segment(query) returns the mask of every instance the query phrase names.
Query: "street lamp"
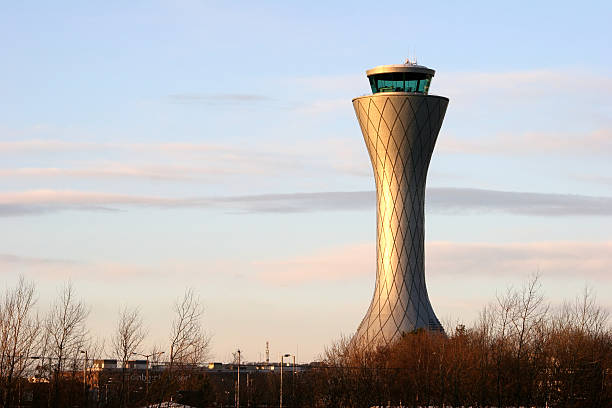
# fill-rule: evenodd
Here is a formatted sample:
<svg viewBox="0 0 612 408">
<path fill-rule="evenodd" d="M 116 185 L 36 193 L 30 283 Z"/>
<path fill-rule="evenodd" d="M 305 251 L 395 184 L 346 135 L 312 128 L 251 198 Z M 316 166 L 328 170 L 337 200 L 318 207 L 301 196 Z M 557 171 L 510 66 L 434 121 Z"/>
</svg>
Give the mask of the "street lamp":
<svg viewBox="0 0 612 408">
<path fill-rule="evenodd" d="M 39 363 L 37 367 L 39 374 L 39 378 L 42 379 L 42 372 L 44 368 L 44 357 L 38 356 L 30 356 L 29 358 L 33 360 L 42 360 L 42 363 Z"/>
<path fill-rule="evenodd" d="M 236 401 L 236 407 L 239 408 L 240 406 L 240 374 L 241 352 L 239 348 L 237 351 L 238 358 L 237 377 L 237 382 Z"/>
<path fill-rule="evenodd" d="M 51 386 L 52 366 L 51 368 L 52 362 L 52 357 L 48 356 L 44 356 L 43 355 L 39 356 L 30 356 L 30 359 L 35 360 L 39 360 L 42 362 L 39 365 L 40 370 L 39 371 L 40 378 L 42 378 L 42 373 L 45 368 L 44 366 L 46 357 L 49 361 L 48 370 L 48 382 L 49 386 L 47 388 L 48 392 L 47 397 L 47 405 L 50 405 L 51 397 Z"/>
<path fill-rule="evenodd" d="M 88 399 L 87 390 L 87 373 L 86 371 L 88 359 L 88 355 L 86 350 L 80 350 L 80 354 L 85 354 L 85 358 L 83 368 L 83 384 L 84 398 L 86 402 Z M 87 406 L 87 402 L 86 403 Z"/>
<path fill-rule="evenodd" d="M 295 386 L 296 366 L 296 356 L 294 355 L 292 355 L 293 362 L 292 381 L 292 405 L 295 406 Z"/>
<path fill-rule="evenodd" d="M 284 361 L 284 357 L 288 357 L 293 356 L 290 354 L 283 354 L 285 355 L 281 355 L 280 377 L 280 408 L 282 408 L 283 404 L 283 371 Z"/>
<path fill-rule="evenodd" d="M 149 358 L 153 356 L 154 357 L 165 353 L 164 351 L 160 351 L 162 352 L 153 353 L 146 355 L 139 353 L 134 352 L 131 354 L 136 355 L 138 355 L 146 358 L 146 385 L 145 398 L 147 405 L 148 403 L 149 387 Z"/>
</svg>

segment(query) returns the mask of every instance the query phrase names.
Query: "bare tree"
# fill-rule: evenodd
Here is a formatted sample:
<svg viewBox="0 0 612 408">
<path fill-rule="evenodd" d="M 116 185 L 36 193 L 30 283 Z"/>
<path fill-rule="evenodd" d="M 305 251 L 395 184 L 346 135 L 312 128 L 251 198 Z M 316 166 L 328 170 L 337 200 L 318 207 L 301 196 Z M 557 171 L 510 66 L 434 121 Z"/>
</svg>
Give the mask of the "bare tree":
<svg viewBox="0 0 612 408">
<path fill-rule="evenodd" d="M 544 302 L 544 298 L 541 292 L 541 286 L 538 274 L 531 276 L 531 277 L 516 296 L 517 303 L 512 318 L 512 322 L 517 338 L 517 358 L 520 359 L 526 342 L 528 341 L 535 324 L 547 313 L 548 307 Z"/>
<path fill-rule="evenodd" d="M 5 292 L 0 304 L 0 406 L 7 407 L 13 406 L 15 386 L 17 382 L 33 364 L 31 357 L 40 340 L 40 322 L 33 310 L 36 302 L 35 297 L 35 287 L 33 283 L 26 282 L 24 278 L 20 277 L 16 287 Z"/>
<path fill-rule="evenodd" d="M 158 345 L 153 345 L 149 350 L 148 356 L 149 354 L 150 356 L 150 362 L 151 366 L 158 366 L 162 364 L 162 355 L 166 354 L 163 350 L 163 348 Z"/>
<path fill-rule="evenodd" d="M 202 362 L 208 355 L 209 350 L 210 338 L 204 330 L 202 326 L 202 321 L 203 307 L 200 302 L 199 297 L 195 295 L 194 290 L 190 288 L 185 291 L 183 298 L 176 301 L 174 306 L 175 316 L 172 325 L 170 343 L 170 353 L 169 358 L 170 370 L 177 364 L 197 364 Z"/>
<path fill-rule="evenodd" d="M 175 301 L 174 308 L 174 318 L 172 322 L 169 345 L 168 364 L 164 373 L 162 382 L 158 388 L 158 395 L 159 405 L 177 390 L 179 377 L 175 372 L 177 368 L 185 369 L 196 365 L 204 361 L 207 357 L 209 352 L 210 338 L 203 328 L 202 323 L 203 308 L 198 297 L 190 287 L 184 291 L 183 296 Z"/>
<path fill-rule="evenodd" d="M 589 334 L 600 334 L 606 331 L 609 317 L 609 312 L 596 303 L 596 297 L 591 287 L 585 287 L 582 294 L 575 299 L 573 303 L 566 303 L 563 308 L 565 311 L 569 325 L 582 333 Z"/>
<path fill-rule="evenodd" d="M 113 350 L 121 362 L 125 365 L 138 348 L 144 339 L 146 335 L 139 309 L 130 309 L 126 307 L 119 312 L 119 317 L 114 337 L 112 343 Z"/>
<path fill-rule="evenodd" d="M 75 361 L 85 343 L 87 332 L 85 324 L 89 313 L 89 308 L 80 300 L 75 299 L 74 289 L 71 283 L 66 283 L 60 291 L 58 299 L 53 303 L 45 322 L 45 328 L 47 339 L 45 348 L 48 350 L 49 358 L 53 363 L 54 380 L 53 381 L 53 405 L 57 407 L 61 404 L 59 400 L 60 394 L 60 376 L 65 367 L 67 361 Z"/>
<path fill-rule="evenodd" d="M 126 371 L 128 362 L 132 356 L 136 351 L 144 339 L 146 335 L 139 309 L 135 308 L 131 309 L 124 307 L 120 312 L 115 334 L 113 338 L 112 344 L 114 351 L 118 358 L 122 363 L 122 371 L 120 395 L 121 406 L 127 406 L 128 402 L 128 385 L 126 382 Z"/>
<path fill-rule="evenodd" d="M 524 375 L 524 359 L 527 354 L 526 349 L 531 345 L 536 329 L 548 311 L 548 307 L 544 302 L 544 298 L 541 292 L 541 285 L 539 279 L 539 275 L 537 274 L 531 276 L 527 282 L 516 295 L 516 303 L 512 317 L 512 323 L 515 334 L 516 385 L 514 395 L 517 405 L 521 405 L 524 392 L 524 384 L 526 375 Z M 534 361 L 534 356 L 532 352 L 531 360 Z"/>
<path fill-rule="evenodd" d="M 89 391 L 93 384 L 93 378 L 92 373 L 94 369 L 94 361 L 101 358 L 105 353 L 105 340 L 106 339 L 88 336 L 80 349 L 81 356 L 85 357 L 84 363 L 80 368 L 84 370 L 84 394 L 83 398 L 85 406 L 89 406 L 89 402 L 90 395 Z"/>
</svg>

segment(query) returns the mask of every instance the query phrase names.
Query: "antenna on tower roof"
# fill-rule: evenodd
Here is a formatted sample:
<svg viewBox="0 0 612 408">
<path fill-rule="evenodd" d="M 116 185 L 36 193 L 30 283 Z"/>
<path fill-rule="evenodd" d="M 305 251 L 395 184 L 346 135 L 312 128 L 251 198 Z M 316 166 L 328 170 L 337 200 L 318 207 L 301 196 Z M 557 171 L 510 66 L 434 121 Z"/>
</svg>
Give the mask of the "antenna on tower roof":
<svg viewBox="0 0 612 408">
<path fill-rule="evenodd" d="M 415 55 L 412 61 L 409 55 L 407 59 L 406 57 L 405 65 L 418 65 L 417 60 Z"/>
</svg>

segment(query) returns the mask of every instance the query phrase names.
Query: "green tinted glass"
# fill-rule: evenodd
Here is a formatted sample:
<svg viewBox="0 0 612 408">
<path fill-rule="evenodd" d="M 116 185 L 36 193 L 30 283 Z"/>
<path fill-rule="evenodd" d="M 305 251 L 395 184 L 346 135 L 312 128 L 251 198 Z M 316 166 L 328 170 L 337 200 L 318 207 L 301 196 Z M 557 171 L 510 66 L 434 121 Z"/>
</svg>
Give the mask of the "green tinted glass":
<svg viewBox="0 0 612 408">
<path fill-rule="evenodd" d="M 368 78 L 370 83 L 371 89 L 373 94 L 377 93 L 378 91 L 376 84 L 376 81 L 374 77 L 370 77 Z"/>
<path fill-rule="evenodd" d="M 387 73 L 375 75 L 369 77 L 370 85 L 373 93 L 386 92 L 401 92 L 422 93 L 427 94 L 432 76 L 419 73 Z"/>
<path fill-rule="evenodd" d="M 416 92 L 417 90 L 417 88 L 418 80 L 407 80 L 406 83 L 405 88 L 405 92 Z"/>
</svg>

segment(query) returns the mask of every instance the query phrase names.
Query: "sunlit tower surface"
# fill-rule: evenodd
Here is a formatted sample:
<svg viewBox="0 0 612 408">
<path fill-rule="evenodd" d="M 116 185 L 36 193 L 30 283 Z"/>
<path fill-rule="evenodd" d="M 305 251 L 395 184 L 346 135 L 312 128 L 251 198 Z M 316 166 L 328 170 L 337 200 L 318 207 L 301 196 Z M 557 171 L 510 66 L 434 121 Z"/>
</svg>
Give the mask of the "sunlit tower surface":
<svg viewBox="0 0 612 408">
<path fill-rule="evenodd" d="M 428 167 L 449 100 L 445 97 L 428 95 L 429 87 L 435 71 L 408 61 L 404 64 L 379 66 L 366 72 L 373 94 L 353 99 L 353 104 L 363 134 L 374 172 L 377 196 L 377 269 L 374 295 L 368 310 L 357 330 L 353 340 L 367 347 L 388 344 L 400 338 L 403 333 L 408 333 L 420 328 L 443 331 L 430 303 L 424 278 L 424 209 L 425 189 Z"/>
</svg>

